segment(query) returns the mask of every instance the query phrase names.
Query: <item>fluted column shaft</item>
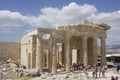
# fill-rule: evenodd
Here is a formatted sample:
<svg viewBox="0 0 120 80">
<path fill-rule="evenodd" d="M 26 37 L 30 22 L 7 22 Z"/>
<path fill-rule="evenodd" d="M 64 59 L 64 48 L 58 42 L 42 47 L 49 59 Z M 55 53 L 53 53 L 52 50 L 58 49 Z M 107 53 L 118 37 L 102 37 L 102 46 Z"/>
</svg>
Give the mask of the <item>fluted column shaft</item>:
<svg viewBox="0 0 120 80">
<path fill-rule="evenodd" d="M 42 41 L 42 36 L 38 36 L 37 38 L 36 47 L 36 68 L 39 68 L 42 73 L 43 71 L 43 54 Z"/>
<path fill-rule="evenodd" d="M 82 37 L 82 51 L 81 51 L 83 55 L 84 59 L 83 57 L 83 63 L 86 65 L 88 65 L 88 58 L 87 45 L 87 37 Z"/>
<path fill-rule="evenodd" d="M 51 73 L 53 74 L 57 73 L 57 58 L 56 54 L 57 56 L 56 49 L 56 44 L 53 40 L 53 45 L 52 49 L 53 47 L 52 58 L 52 69 Z"/>
<path fill-rule="evenodd" d="M 53 46 L 52 42 L 52 38 L 50 38 L 50 50 L 49 59 L 50 57 L 49 62 L 49 69 L 51 72 L 52 68 L 52 53 L 53 49 L 52 46 L 53 48 L 52 44 Z"/>
<path fill-rule="evenodd" d="M 62 65 L 62 58 L 63 60 L 62 56 L 62 52 L 60 50 L 59 55 L 59 64 Z"/>
<path fill-rule="evenodd" d="M 96 65 L 97 63 L 97 38 L 95 36 L 93 39 L 93 49 L 92 47 L 93 51 L 93 62 L 92 66 Z"/>
<path fill-rule="evenodd" d="M 71 61 L 70 57 L 71 59 L 71 52 L 70 48 L 71 50 L 70 45 L 70 41 L 69 37 L 66 41 L 66 72 L 70 72 Z"/>
<path fill-rule="evenodd" d="M 103 38 L 101 38 L 101 60 L 102 64 L 104 64 L 105 66 L 106 62 L 106 57 L 105 44 L 105 39 Z"/>
<path fill-rule="evenodd" d="M 80 56 L 79 63 L 84 62 L 84 55 L 82 51 L 82 37 L 81 39 L 79 52 Z"/>
</svg>

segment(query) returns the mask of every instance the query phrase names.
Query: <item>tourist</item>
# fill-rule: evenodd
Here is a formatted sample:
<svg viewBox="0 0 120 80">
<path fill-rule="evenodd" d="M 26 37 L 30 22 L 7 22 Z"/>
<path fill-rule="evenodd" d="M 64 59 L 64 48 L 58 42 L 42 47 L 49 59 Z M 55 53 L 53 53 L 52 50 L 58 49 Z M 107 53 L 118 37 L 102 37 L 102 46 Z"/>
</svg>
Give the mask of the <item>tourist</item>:
<svg viewBox="0 0 120 80">
<path fill-rule="evenodd" d="M 93 75 L 92 73 L 93 77 L 93 78 L 97 78 L 98 66 L 96 64 L 93 68 Z"/>
<path fill-rule="evenodd" d="M 99 77 L 101 77 L 102 70 L 102 66 L 101 64 L 98 68 Z"/>
<path fill-rule="evenodd" d="M 95 71 L 95 77 L 97 80 L 97 78 L 98 66 L 96 64 Z"/>
<path fill-rule="evenodd" d="M 88 74 L 89 70 L 89 66 L 90 65 L 86 66 L 84 70 L 85 71 L 85 75 L 88 79 L 89 77 L 89 72 Z"/>
<path fill-rule="evenodd" d="M 77 62 L 76 64 L 76 70 L 80 69 L 79 68 L 79 64 Z"/>
<path fill-rule="evenodd" d="M 73 71 L 75 71 L 76 64 L 74 62 L 73 65 Z"/>
<path fill-rule="evenodd" d="M 89 65 L 87 67 L 89 72 L 91 70 L 91 66 Z"/>
<path fill-rule="evenodd" d="M 106 69 L 104 65 L 102 67 L 102 77 L 105 77 L 105 71 Z"/>
<path fill-rule="evenodd" d="M 95 76 L 95 71 L 94 67 L 95 69 L 95 65 L 92 70 L 92 75 L 94 79 Z"/>
<path fill-rule="evenodd" d="M 117 67 L 117 72 L 119 72 L 120 68 L 120 64 L 118 64 Z"/>
<path fill-rule="evenodd" d="M 108 68 L 106 64 L 104 67 L 105 67 L 105 70 L 109 69 Z"/>
</svg>

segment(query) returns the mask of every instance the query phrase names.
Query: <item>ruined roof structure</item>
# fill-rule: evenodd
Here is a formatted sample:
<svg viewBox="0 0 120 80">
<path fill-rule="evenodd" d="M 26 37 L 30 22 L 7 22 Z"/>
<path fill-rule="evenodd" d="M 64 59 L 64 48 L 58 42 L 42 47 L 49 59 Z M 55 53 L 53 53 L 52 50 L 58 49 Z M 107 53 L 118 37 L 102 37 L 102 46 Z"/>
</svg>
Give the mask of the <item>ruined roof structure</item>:
<svg viewBox="0 0 120 80">
<path fill-rule="evenodd" d="M 21 40 L 21 65 L 25 66 L 28 68 L 39 68 L 43 73 L 44 69 L 48 69 L 53 74 L 57 72 L 57 64 L 59 64 L 65 68 L 66 72 L 70 72 L 71 69 L 69 68 L 71 67 L 73 63 L 83 63 L 86 65 L 90 65 L 92 66 L 98 63 L 97 58 L 98 60 L 97 54 L 98 56 L 97 49 L 98 45 L 97 44 L 97 40 L 99 39 L 101 43 L 100 42 L 101 48 L 101 52 L 100 54 L 101 58 L 101 62 L 102 64 L 106 64 L 106 60 L 105 55 L 106 54 L 105 47 L 106 31 L 110 29 L 110 27 L 106 24 L 97 24 L 90 22 L 87 19 L 86 21 L 85 19 L 84 24 L 72 25 L 64 26 L 60 26 L 56 27 L 56 29 L 38 28 L 37 29 L 30 32 L 23 36 L 23 37 Z M 61 45 L 61 50 L 59 53 L 57 49 L 58 49 L 57 43 L 60 43 Z"/>
</svg>

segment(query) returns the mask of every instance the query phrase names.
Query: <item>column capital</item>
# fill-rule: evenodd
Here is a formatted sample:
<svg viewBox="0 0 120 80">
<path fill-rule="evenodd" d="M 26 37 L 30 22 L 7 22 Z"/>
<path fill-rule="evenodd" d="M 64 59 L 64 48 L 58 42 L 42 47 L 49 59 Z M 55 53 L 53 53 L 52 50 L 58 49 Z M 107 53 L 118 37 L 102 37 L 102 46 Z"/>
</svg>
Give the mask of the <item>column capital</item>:
<svg viewBox="0 0 120 80">
<path fill-rule="evenodd" d="M 71 38 L 71 34 L 66 34 L 66 38 L 69 39 Z"/>
<path fill-rule="evenodd" d="M 82 39 L 87 39 L 89 37 L 87 36 L 82 36 Z"/>
<path fill-rule="evenodd" d="M 99 38 L 102 40 L 103 40 L 107 39 L 104 37 Z"/>
<path fill-rule="evenodd" d="M 99 37 L 95 36 L 92 38 L 96 39 Z"/>
<path fill-rule="evenodd" d="M 42 35 L 36 35 L 37 38 L 41 38 L 42 40 Z"/>
<path fill-rule="evenodd" d="M 31 37 L 36 37 L 36 35 L 31 35 Z"/>
<path fill-rule="evenodd" d="M 50 41 L 52 46 L 56 44 L 56 39 L 54 38 L 50 38 Z"/>
</svg>

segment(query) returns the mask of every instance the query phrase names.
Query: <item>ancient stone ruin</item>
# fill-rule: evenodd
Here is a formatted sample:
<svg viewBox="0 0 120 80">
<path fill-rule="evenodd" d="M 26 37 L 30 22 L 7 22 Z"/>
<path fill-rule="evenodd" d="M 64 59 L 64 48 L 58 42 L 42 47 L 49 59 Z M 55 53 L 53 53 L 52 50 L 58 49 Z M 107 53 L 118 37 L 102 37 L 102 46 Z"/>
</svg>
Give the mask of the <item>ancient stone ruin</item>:
<svg viewBox="0 0 120 80">
<path fill-rule="evenodd" d="M 97 40 L 99 39 L 101 43 L 100 42 L 101 53 L 99 54 L 101 57 L 101 62 L 102 64 L 106 64 L 106 57 L 105 59 L 106 51 L 105 47 L 106 31 L 110 28 L 108 25 L 104 24 L 97 24 L 90 22 L 87 19 L 86 21 L 85 19 L 84 24 L 75 25 L 63 26 L 59 26 L 55 29 L 39 28 L 30 32 L 23 36 L 23 37 L 21 40 L 21 65 L 26 66 L 26 68 L 39 68 L 42 73 L 45 69 L 51 70 L 49 71 L 54 74 L 55 73 L 57 72 L 57 64 L 64 66 L 66 72 L 70 72 L 70 69 L 73 63 L 83 63 L 86 65 L 90 65 L 92 66 L 98 63 L 98 59 L 97 46 L 98 48 Z"/>
</svg>

